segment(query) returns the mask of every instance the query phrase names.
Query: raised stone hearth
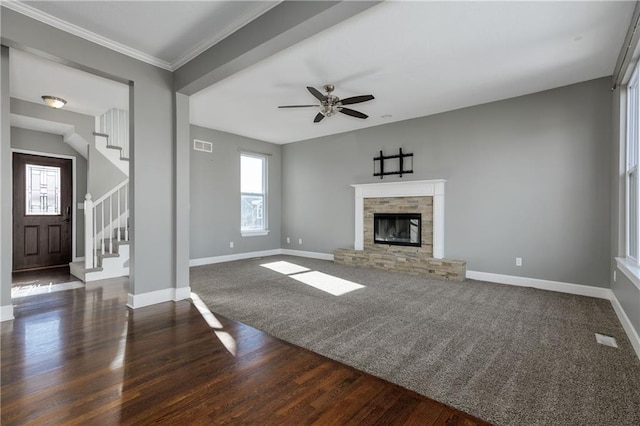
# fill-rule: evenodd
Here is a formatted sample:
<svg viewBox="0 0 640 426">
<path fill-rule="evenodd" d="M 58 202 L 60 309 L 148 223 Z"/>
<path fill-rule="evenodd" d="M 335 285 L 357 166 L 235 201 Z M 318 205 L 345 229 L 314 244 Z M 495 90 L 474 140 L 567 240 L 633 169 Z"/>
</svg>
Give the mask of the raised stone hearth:
<svg viewBox="0 0 640 426">
<path fill-rule="evenodd" d="M 400 272 L 437 278 L 455 281 L 464 281 L 466 273 L 466 261 L 451 259 L 437 259 L 416 254 L 388 254 L 377 251 L 345 249 L 338 249 L 334 251 L 334 262 L 350 266 L 363 267 L 370 267 L 390 271 Z"/>
<path fill-rule="evenodd" d="M 444 259 L 444 180 L 433 180 L 375 184 L 353 185 L 356 189 L 356 220 L 355 224 L 356 236 L 353 249 L 339 249 L 334 252 L 334 262 L 346 265 L 368 267 L 458 281 L 464 281 L 466 274 L 466 260 Z M 421 214 L 421 241 L 419 247 L 374 243 L 374 213 L 400 214 L 404 213 Z"/>
</svg>

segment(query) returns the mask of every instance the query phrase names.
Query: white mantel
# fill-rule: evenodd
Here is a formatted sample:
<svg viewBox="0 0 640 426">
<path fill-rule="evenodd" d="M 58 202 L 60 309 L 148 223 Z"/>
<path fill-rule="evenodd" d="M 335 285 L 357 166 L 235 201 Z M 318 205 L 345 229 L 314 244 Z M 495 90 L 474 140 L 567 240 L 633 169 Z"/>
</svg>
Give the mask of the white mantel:
<svg viewBox="0 0 640 426">
<path fill-rule="evenodd" d="M 397 182 L 362 184 L 354 184 L 350 186 L 355 187 L 355 237 L 354 246 L 355 250 L 364 250 L 364 198 L 371 198 L 400 197 L 423 196 L 433 196 L 433 258 L 444 258 L 444 185 L 447 180 L 439 179 L 436 180 L 428 180 Z"/>
</svg>

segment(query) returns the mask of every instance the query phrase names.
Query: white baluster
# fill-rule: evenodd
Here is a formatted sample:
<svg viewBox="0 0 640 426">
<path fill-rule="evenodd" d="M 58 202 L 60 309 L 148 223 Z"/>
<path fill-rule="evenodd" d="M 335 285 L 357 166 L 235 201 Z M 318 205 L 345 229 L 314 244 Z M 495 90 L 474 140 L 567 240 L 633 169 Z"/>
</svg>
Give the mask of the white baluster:
<svg viewBox="0 0 640 426">
<path fill-rule="evenodd" d="M 121 210 L 121 205 L 120 201 L 121 195 L 121 188 L 119 188 L 117 192 L 117 226 L 116 230 L 117 236 L 117 241 L 120 242 L 121 240 L 121 215 L 122 217 Z"/>
<path fill-rule="evenodd" d="M 113 196 L 112 194 L 109 198 L 109 254 L 113 254 L 113 218 L 112 219 L 113 211 Z"/>
<path fill-rule="evenodd" d="M 103 255 L 105 254 L 104 233 L 105 228 L 104 219 L 104 201 L 102 201 L 101 204 L 101 224 L 100 228 L 101 238 L 101 254 Z"/>
</svg>

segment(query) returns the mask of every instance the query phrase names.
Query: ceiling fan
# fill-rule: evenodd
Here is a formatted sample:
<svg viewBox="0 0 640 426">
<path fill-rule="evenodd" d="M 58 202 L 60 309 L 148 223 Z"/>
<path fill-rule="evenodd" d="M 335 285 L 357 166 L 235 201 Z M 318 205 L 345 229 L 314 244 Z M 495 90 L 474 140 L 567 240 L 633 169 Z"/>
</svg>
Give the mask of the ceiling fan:
<svg viewBox="0 0 640 426">
<path fill-rule="evenodd" d="M 334 85 L 327 84 L 322 87 L 326 90 L 326 95 L 322 93 L 314 87 L 307 86 L 307 90 L 317 99 L 322 103 L 319 105 L 290 105 L 280 106 L 277 108 L 293 108 L 320 107 L 320 112 L 314 117 L 314 123 L 318 123 L 326 117 L 332 116 L 338 112 L 354 117 L 362 119 L 369 118 L 366 114 L 349 108 L 345 108 L 344 105 L 349 105 L 364 102 L 375 99 L 373 95 L 362 95 L 341 99 L 331 93 L 335 90 Z"/>
</svg>

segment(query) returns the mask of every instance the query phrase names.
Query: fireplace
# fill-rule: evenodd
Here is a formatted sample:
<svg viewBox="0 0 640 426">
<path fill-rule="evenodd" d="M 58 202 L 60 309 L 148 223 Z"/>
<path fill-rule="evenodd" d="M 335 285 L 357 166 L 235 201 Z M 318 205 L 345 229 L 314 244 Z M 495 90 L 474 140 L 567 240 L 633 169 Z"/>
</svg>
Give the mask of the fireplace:
<svg viewBox="0 0 640 426">
<path fill-rule="evenodd" d="M 355 189 L 355 236 L 353 249 L 343 248 L 334 251 L 334 261 L 339 264 L 379 269 L 458 281 L 464 281 L 466 276 L 466 264 L 464 260 L 450 259 L 444 258 L 444 180 L 425 180 L 352 185 Z"/>
<path fill-rule="evenodd" d="M 374 213 L 374 243 L 379 244 L 409 246 L 420 247 L 422 242 L 421 235 L 422 219 L 421 214 L 403 213 Z"/>
</svg>

